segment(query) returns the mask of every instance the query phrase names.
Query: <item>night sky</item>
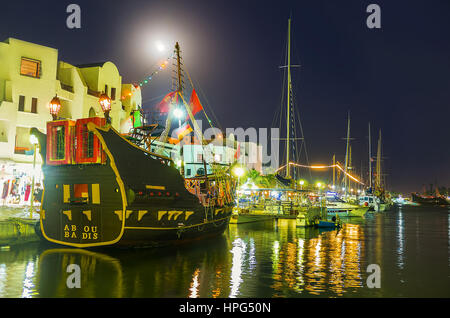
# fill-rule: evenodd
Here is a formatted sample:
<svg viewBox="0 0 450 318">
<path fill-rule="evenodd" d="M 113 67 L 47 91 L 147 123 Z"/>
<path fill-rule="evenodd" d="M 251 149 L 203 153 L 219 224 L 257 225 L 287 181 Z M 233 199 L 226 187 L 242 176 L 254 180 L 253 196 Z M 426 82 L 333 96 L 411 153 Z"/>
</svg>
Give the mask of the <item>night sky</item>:
<svg viewBox="0 0 450 318">
<path fill-rule="evenodd" d="M 279 67 L 284 61 L 288 17 L 292 14 L 292 64 L 301 64 L 300 68 L 293 69 L 293 79 L 309 157 L 311 163 L 329 163 L 333 153 L 343 162 L 348 110 L 352 117 L 353 163 L 360 168 L 367 169 L 367 124 L 371 121 L 373 150 L 375 154 L 378 129 L 382 130 L 384 162 L 389 188 L 396 191 L 420 191 L 423 184 L 436 183 L 450 188 L 450 1 L 216 1 L 212 0 L 170 1 L 135 0 L 121 1 L 3 1 L 0 10 L 0 41 L 12 37 L 59 49 L 59 59 L 75 65 L 110 60 L 118 66 L 124 82 L 138 82 L 154 70 L 156 63 L 166 57 L 155 49 L 155 40 L 171 47 L 177 40 L 181 46 L 184 64 L 200 90 L 199 94 L 206 107 L 214 112 L 222 127 L 269 127 L 280 106 L 283 74 Z M 144 107 L 152 107 L 170 88 L 170 72 L 166 71 L 143 88 Z M 81 6 L 81 29 L 67 29 L 66 24 L 66 8 L 71 2 Z M 381 29 L 369 29 L 366 25 L 366 6 L 376 2 L 381 8 Z"/>
</svg>

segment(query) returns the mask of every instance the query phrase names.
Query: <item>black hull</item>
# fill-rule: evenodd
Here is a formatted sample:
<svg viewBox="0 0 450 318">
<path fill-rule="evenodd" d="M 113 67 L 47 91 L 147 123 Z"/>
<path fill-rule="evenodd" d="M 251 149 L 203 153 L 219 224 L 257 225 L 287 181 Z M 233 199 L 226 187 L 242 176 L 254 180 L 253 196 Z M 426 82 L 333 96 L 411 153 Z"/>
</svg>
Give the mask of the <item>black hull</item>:
<svg viewBox="0 0 450 318">
<path fill-rule="evenodd" d="M 186 244 L 195 241 L 214 237 L 223 234 L 228 227 L 229 223 L 230 217 L 224 218 L 224 219 L 182 230 L 163 230 L 127 229 L 121 240 L 115 245 L 126 247 L 160 247 L 173 245 Z"/>
<path fill-rule="evenodd" d="M 418 195 L 414 193 L 412 193 L 412 201 L 424 205 L 428 205 L 435 206 L 440 205 L 438 206 L 446 205 L 450 205 L 450 203 L 446 200 L 444 198 L 438 197 L 423 197 Z"/>
<path fill-rule="evenodd" d="M 107 156 L 104 163 L 98 164 L 45 165 L 43 169 L 44 177 L 44 189 L 40 227 L 43 236 L 47 241 L 62 245 L 83 248 L 103 246 L 126 246 L 131 247 L 160 246 L 178 244 L 223 234 L 228 226 L 233 207 L 233 203 L 218 200 L 206 205 L 201 203 L 199 197 L 186 190 L 185 181 L 170 161 L 156 155 L 148 153 L 125 140 L 112 129 L 104 129 L 96 127 L 93 131 L 100 140 Z"/>
</svg>

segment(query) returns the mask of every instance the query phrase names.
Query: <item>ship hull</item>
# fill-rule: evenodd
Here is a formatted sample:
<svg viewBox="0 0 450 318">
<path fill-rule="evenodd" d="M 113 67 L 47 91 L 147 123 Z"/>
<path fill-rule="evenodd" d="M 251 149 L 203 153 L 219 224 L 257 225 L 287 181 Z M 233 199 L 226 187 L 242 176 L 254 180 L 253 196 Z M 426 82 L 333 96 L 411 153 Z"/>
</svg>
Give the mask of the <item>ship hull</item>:
<svg viewBox="0 0 450 318">
<path fill-rule="evenodd" d="M 341 217 L 361 217 L 363 216 L 368 212 L 369 208 L 367 207 L 359 207 L 345 208 L 341 207 L 343 208 L 327 208 L 327 215 L 329 216 L 333 216 L 337 215 Z"/>
<path fill-rule="evenodd" d="M 450 201 L 449 203 L 446 199 L 439 197 L 423 197 L 414 193 L 412 193 L 412 202 L 418 203 L 422 205 L 450 205 Z"/>
<path fill-rule="evenodd" d="M 91 129 L 100 141 L 105 155 L 104 161 L 97 164 L 77 164 L 43 165 L 44 183 L 40 228 L 43 238 L 50 242 L 71 247 L 86 248 L 101 246 L 161 246 L 171 244 L 178 244 L 222 234 L 228 226 L 234 204 L 229 197 L 213 197 L 205 200 L 205 196 L 192 193 L 171 160 L 146 152 L 127 141 L 111 128 L 107 129 L 92 126 Z M 211 184 L 211 190 L 218 189 L 220 180 Z"/>
</svg>

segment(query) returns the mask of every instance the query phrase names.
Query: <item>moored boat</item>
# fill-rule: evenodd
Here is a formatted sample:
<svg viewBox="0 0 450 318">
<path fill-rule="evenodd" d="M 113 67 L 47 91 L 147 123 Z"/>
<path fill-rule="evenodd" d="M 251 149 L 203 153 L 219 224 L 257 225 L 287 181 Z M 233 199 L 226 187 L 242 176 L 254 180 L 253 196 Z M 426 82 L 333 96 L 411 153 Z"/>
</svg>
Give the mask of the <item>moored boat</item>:
<svg viewBox="0 0 450 318">
<path fill-rule="evenodd" d="M 43 159 L 44 191 L 40 221 L 40 227 L 44 238 L 50 242 L 77 247 L 88 247 L 109 245 L 154 246 L 200 238 L 222 233 L 226 228 L 230 219 L 233 202 L 229 180 L 201 179 L 183 179 L 171 159 L 147 151 L 129 142 L 101 118 L 90 118 L 75 121 L 67 120 L 53 121 L 48 123 L 46 135 L 33 131 L 38 138 Z M 90 149 L 86 149 L 86 144 L 90 144 Z M 218 195 L 211 196 L 212 191 Z"/>
<path fill-rule="evenodd" d="M 439 196 L 435 195 L 433 196 L 421 195 L 417 193 L 413 193 L 411 194 L 412 198 L 412 202 L 418 203 L 424 205 L 450 205 L 450 202 L 443 196 Z"/>
<path fill-rule="evenodd" d="M 369 206 L 361 206 L 349 203 L 344 201 L 336 196 L 332 197 L 327 196 L 327 200 L 326 204 L 327 208 L 327 215 L 332 216 L 337 215 L 341 217 L 361 217 L 365 215 L 369 210 Z"/>
</svg>

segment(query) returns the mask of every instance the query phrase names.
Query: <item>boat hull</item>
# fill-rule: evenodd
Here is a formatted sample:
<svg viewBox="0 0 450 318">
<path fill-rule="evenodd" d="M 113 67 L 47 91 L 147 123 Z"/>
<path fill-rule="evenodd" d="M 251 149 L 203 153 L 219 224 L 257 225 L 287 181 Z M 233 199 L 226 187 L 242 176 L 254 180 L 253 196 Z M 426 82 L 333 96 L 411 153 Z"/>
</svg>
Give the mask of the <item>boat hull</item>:
<svg viewBox="0 0 450 318">
<path fill-rule="evenodd" d="M 228 203 L 223 199 L 216 201 L 215 197 L 205 200 L 205 195 L 196 195 L 186 188 L 185 180 L 171 162 L 130 144 L 110 128 L 100 128 L 90 127 L 100 141 L 105 154 L 105 161 L 94 164 L 75 164 L 43 165 L 44 185 L 40 223 L 41 234 L 47 241 L 62 245 L 81 248 L 124 245 L 129 246 L 154 246 L 180 243 L 212 236 L 223 233 L 228 225 L 234 205 L 230 199 Z"/>
<path fill-rule="evenodd" d="M 327 215 L 329 216 L 333 216 L 337 215 L 340 217 L 361 217 L 363 216 L 369 211 L 369 207 L 355 207 L 347 208 L 341 207 L 343 208 L 327 208 Z"/>
</svg>

